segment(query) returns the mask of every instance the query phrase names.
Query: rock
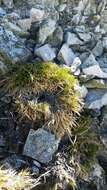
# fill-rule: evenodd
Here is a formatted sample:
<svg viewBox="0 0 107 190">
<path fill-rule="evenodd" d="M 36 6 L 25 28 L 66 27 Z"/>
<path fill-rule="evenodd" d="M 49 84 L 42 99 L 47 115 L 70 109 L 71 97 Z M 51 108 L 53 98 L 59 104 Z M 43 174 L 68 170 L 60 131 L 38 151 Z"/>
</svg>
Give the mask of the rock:
<svg viewBox="0 0 107 190">
<path fill-rule="evenodd" d="M 52 134 L 41 128 L 36 131 L 32 129 L 30 131 L 25 144 L 23 152 L 23 155 L 25 155 L 39 161 L 40 162 L 46 164 L 48 164 L 52 159 L 53 154 L 57 151 L 59 142 L 59 140 L 55 139 L 55 135 Z"/>
<path fill-rule="evenodd" d="M 45 44 L 47 45 L 42 46 L 39 48 L 35 48 L 35 52 L 34 50 L 35 55 L 41 58 L 42 60 L 47 61 L 52 61 L 56 56 L 55 52 L 51 47 L 49 44 Z"/>
<path fill-rule="evenodd" d="M 7 61 L 7 60 L 13 62 L 18 62 L 20 61 L 24 62 L 25 61 L 31 56 L 31 52 L 25 47 L 24 42 L 26 40 L 24 40 L 19 37 L 15 35 L 14 34 L 13 32 L 7 29 L 5 29 L 5 27 L 0 26 L 0 52 L 2 55 L 3 59 Z"/>
<path fill-rule="evenodd" d="M 102 43 L 103 41 L 103 47 L 105 49 L 103 50 L 107 52 L 107 37 L 104 37 Z"/>
<path fill-rule="evenodd" d="M 90 89 L 107 89 L 107 81 L 106 80 L 98 79 L 93 79 L 88 81 L 85 83 L 85 86 Z"/>
<path fill-rule="evenodd" d="M 21 28 L 22 29 L 25 31 L 30 30 L 31 24 L 31 19 L 29 18 L 25 19 L 22 19 L 18 20 L 18 24 Z"/>
<path fill-rule="evenodd" d="M 65 37 L 65 42 L 69 45 L 82 45 L 83 43 L 77 36 L 77 35 L 73 33 L 67 32 L 66 36 Z"/>
<path fill-rule="evenodd" d="M 33 8 L 30 10 L 30 16 L 31 22 L 34 22 L 43 20 L 44 14 L 45 14 L 44 10 Z"/>
<path fill-rule="evenodd" d="M 80 61 L 79 57 L 76 57 L 73 62 L 71 66 L 71 70 L 73 73 L 76 72 L 77 68 L 81 65 L 81 59 Z"/>
<path fill-rule="evenodd" d="M 6 11 L 0 7 L 0 17 L 2 17 L 6 15 Z"/>
<path fill-rule="evenodd" d="M 46 41 L 46 39 L 52 35 L 56 28 L 56 21 L 51 19 L 47 19 L 49 20 L 45 20 L 40 26 L 39 32 L 38 35 L 38 42 L 42 44 Z"/>
<path fill-rule="evenodd" d="M 85 102 L 85 106 L 89 109 L 100 109 L 104 106 L 107 105 L 107 90 L 103 90 L 98 89 L 94 90 L 89 90 L 89 91 L 86 97 Z"/>
<path fill-rule="evenodd" d="M 58 54 L 58 59 L 60 62 L 69 66 L 71 66 L 73 62 L 76 57 L 74 53 L 71 48 L 68 48 L 70 47 L 66 44 L 63 44 L 63 45 L 60 50 Z"/>
<path fill-rule="evenodd" d="M 78 33 L 80 39 L 85 42 L 89 42 L 91 39 L 92 38 L 90 33 Z"/>
<path fill-rule="evenodd" d="M 13 8 L 13 4 L 14 6 L 13 1 L 14 0 L 2 0 L 4 5 L 8 8 L 10 9 Z"/>
<path fill-rule="evenodd" d="M 98 41 L 96 45 L 92 51 L 93 55 L 96 57 L 100 57 L 103 53 L 103 46 L 102 41 Z"/>
<path fill-rule="evenodd" d="M 2 161 L 1 162 L 0 164 L 4 165 L 6 169 L 12 168 L 13 169 L 18 170 L 26 167 L 27 168 L 31 165 L 22 157 L 24 156 L 19 156 L 15 154 L 14 154 L 10 156 L 9 156 Z"/>
<path fill-rule="evenodd" d="M 78 90 L 81 96 L 81 98 L 85 98 L 88 93 L 88 92 L 87 88 L 83 85 L 81 86 L 80 87 L 79 85 Z"/>
<path fill-rule="evenodd" d="M 49 43 L 54 47 L 59 48 L 61 45 L 63 41 L 63 32 L 62 27 L 58 26 L 50 37 L 48 37 L 47 42 Z"/>
<path fill-rule="evenodd" d="M 89 75 L 95 76 L 99 78 L 107 78 L 107 74 L 102 71 L 100 67 L 93 54 L 90 54 L 88 58 L 84 61 L 83 66 L 82 65 L 83 69 L 82 70 L 84 74 Z"/>
<path fill-rule="evenodd" d="M 86 68 L 83 69 L 83 73 L 87 75 L 90 75 L 98 77 L 98 78 L 107 79 L 107 73 L 105 73 L 103 72 L 98 64 L 92 66 L 90 66 Z"/>
<path fill-rule="evenodd" d="M 105 185 L 106 181 L 105 180 L 105 176 L 103 168 L 97 163 L 95 163 L 90 173 L 89 179 L 93 184 L 96 188 L 94 189 L 101 190 L 101 188 Z M 94 178 L 94 182 L 93 180 Z"/>
<path fill-rule="evenodd" d="M 91 53 L 88 57 L 88 59 L 87 57 L 83 63 L 82 68 L 88 68 L 89 66 L 98 65 L 98 63 L 95 58 L 95 56 Z"/>
</svg>

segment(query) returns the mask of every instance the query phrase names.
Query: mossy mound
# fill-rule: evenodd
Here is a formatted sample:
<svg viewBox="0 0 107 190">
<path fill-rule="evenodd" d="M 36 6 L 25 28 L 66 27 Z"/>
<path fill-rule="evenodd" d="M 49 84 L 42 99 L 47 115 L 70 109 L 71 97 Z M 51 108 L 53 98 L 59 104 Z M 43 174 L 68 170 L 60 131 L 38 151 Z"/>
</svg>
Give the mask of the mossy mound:
<svg viewBox="0 0 107 190">
<path fill-rule="evenodd" d="M 26 117 L 34 122 L 38 120 L 48 127 L 54 133 L 59 136 L 63 136 L 66 133 L 70 135 L 71 133 L 71 128 L 74 126 L 76 113 L 78 115 L 80 111 L 82 106 L 82 102 L 79 93 L 76 89 L 76 87 L 78 83 L 77 79 L 72 75 L 71 75 L 67 69 L 58 66 L 54 63 L 41 63 L 29 64 L 17 65 L 13 66 L 12 70 L 8 73 L 6 88 L 8 89 L 9 93 L 11 93 L 15 99 L 16 105 L 18 109 L 19 112 L 21 113 L 22 117 Z"/>
</svg>

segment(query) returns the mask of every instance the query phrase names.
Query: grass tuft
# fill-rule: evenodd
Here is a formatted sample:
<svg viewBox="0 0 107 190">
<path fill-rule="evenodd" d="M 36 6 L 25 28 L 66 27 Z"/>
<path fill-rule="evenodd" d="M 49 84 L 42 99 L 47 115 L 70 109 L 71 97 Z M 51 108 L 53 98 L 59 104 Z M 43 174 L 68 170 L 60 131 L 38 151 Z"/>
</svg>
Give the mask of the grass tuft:
<svg viewBox="0 0 107 190">
<path fill-rule="evenodd" d="M 8 75 L 7 90 L 15 97 L 16 103 L 18 110 L 22 115 L 22 117 L 26 117 L 34 122 L 38 120 L 43 121 L 44 125 L 48 122 L 48 125 L 51 131 L 55 133 L 55 134 L 59 136 L 63 136 L 66 132 L 70 135 L 71 131 L 71 128 L 74 126 L 76 113 L 78 115 L 80 111 L 82 106 L 82 102 L 80 96 L 75 87 L 79 84 L 76 78 L 72 75 L 71 75 L 67 69 L 60 67 L 54 63 L 49 62 L 47 63 L 43 63 L 18 65 L 13 66 L 12 70 Z"/>
</svg>

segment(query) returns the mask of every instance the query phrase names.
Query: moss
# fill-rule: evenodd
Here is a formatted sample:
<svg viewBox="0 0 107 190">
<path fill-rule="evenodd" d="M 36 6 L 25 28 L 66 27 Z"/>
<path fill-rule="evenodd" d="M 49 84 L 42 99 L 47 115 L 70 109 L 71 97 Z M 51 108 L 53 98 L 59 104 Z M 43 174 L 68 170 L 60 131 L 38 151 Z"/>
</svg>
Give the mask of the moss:
<svg viewBox="0 0 107 190">
<path fill-rule="evenodd" d="M 58 136 L 63 136 L 67 132 L 70 136 L 71 130 L 71 129 L 74 125 L 75 119 L 76 114 L 79 114 L 80 111 L 82 106 L 82 102 L 79 93 L 75 90 L 75 86 L 79 84 L 77 80 L 74 76 L 69 73 L 69 70 L 60 67 L 54 63 L 48 63 L 41 63 L 17 65 L 13 66 L 11 71 L 7 74 L 7 83 L 5 87 L 14 96 L 18 110 L 22 115 L 22 117 L 26 117 L 34 122 L 38 119 L 42 120 L 44 124 L 48 122 L 48 128 Z"/>
</svg>

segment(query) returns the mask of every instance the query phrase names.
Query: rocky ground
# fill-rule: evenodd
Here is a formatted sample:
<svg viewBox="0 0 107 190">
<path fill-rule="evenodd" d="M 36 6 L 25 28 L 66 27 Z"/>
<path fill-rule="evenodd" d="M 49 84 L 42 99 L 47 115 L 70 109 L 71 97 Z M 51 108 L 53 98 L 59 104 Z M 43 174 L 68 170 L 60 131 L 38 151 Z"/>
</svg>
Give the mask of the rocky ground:
<svg viewBox="0 0 107 190">
<path fill-rule="evenodd" d="M 57 64 L 69 69 L 71 73 L 79 79 L 80 85 L 79 90 L 84 101 L 84 108 L 81 115 L 85 115 L 81 125 L 89 126 L 89 130 L 88 134 L 91 132 L 92 137 L 87 137 L 86 133 L 84 140 L 88 138 L 92 142 L 96 140 L 100 147 L 99 151 L 95 154 L 94 161 L 90 160 L 91 168 L 89 172 L 82 175 L 78 174 L 82 172 L 79 171 L 78 160 L 82 163 L 86 158 L 81 149 L 87 149 L 84 143 L 79 149 L 79 156 L 83 155 L 82 159 L 80 158 L 75 161 L 71 155 L 70 159 L 68 154 L 70 145 L 69 139 L 67 138 L 60 140 L 55 138 L 55 135 L 41 128 L 36 130 L 32 129 L 31 122 L 20 121 L 12 105 L 12 96 L 6 93 L 2 85 L 0 88 L 0 163 L 7 168 L 11 167 L 17 170 L 27 168 L 38 177 L 46 173 L 46 176 L 39 179 L 45 183 L 45 177 L 49 179 L 47 185 L 35 187 L 38 189 L 43 189 L 51 190 L 50 180 L 50 176 L 56 176 L 60 187 L 60 189 L 73 189 L 70 187 L 66 187 L 64 180 L 67 175 L 67 179 L 72 178 L 72 183 L 75 178 L 79 190 L 107 190 L 107 185 L 106 181 L 107 175 L 107 0 L 20 0 L 0 0 L 0 79 L 2 79 L 2 75 L 6 73 L 11 64 L 26 64 L 26 62 L 34 63 L 40 61 L 46 62 L 51 61 L 56 62 Z M 57 187 L 51 187 L 56 190 L 57 190 Z M 65 161 L 69 159 L 69 164 Z M 89 150 L 92 154 L 93 149 Z M 73 150 L 70 150 L 72 155 Z"/>
</svg>

